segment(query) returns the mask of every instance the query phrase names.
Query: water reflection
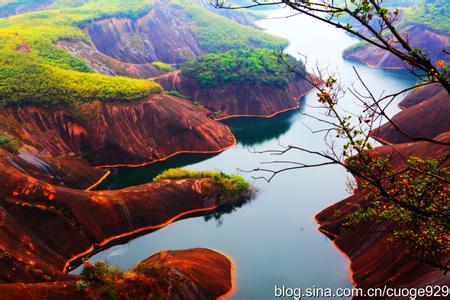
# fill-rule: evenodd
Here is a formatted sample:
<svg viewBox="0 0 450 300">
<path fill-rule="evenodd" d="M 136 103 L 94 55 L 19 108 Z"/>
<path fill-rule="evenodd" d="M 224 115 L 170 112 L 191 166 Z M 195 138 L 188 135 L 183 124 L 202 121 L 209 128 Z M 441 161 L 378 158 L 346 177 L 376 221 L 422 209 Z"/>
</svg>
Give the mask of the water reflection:
<svg viewBox="0 0 450 300">
<path fill-rule="evenodd" d="M 240 144 L 245 147 L 256 146 L 273 139 L 278 139 L 280 136 L 289 131 L 299 110 L 295 110 L 283 113 L 282 113 L 270 119 L 250 117 L 240 118 L 235 118 L 222 121 L 231 128 L 233 133 Z M 300 111 L 304 106 L 304 97 L 300 101 Z"/>
<path fill-rule="evenodd" d="M 164 228 L 163 228 L 145 230 L 138 233 L 114 240 L 105 246 L 96 248 L 89 254 L 74 261 L 69 266 L 67 271 L 71 274 L 79 274 L 82 270 L 83 266 L 82 262 L 100 253 L 107 253 L 104 260 L 117 267 L 120 258 L 130 250 L 128 244 L 128 242 L 139 237 L 151 234 Z M 238 197 L 228 200 L 226 204 L 220 204 L 221 206 L 213 212 L 199 212 L 190 214 L 179 218 L 176 222 L 187 219 L 203 217 L 205 222 L 211 222 L 216 221 L 218 227 L 223 225 L 223 216 L 234 212 L 238 209 L 252 202 L 255 198 L 258 192 L 257 188 L 251 187 L 249 193 L 241 197 Z"/>
<path fill-rule="evenodd" d="M 111 169 L 111 173 L 108 178 L 99 185 L 95 190 L 113 190 L 148 183 L 152 181 L 155 177 L 164 171 L 171 168 L 181 168 L 207 160 L 217 155 L 218 154 L 179 154 L 167 160 L 141 167 L 120 167 Z"/>
<path fill-rule="evenodd" d="M 295 118 L 304 107 L 304 97 L 300 101 L 300 109 L 282 113 L 270 119 L 250 117 L 246 118 L 235 118 L 222 121 L 225 124 L 230 127 L 240 145 L 245 147 L 256 146 L 268 141 L 278 138 L 290 130 L 291 126 L 295 122 Z M 142 167 L 120 167 L 111 169 L 112 172 L 109 177 L 96 188 L 96 190 L 113 190 L 147 183 L 152 181 L 158 175 L 164 171 L 171 168 L 182 168 L 208 160 L 219 154 L 179 154 L 167 160 L 159 162 Z"/>
<path fill-rule="evenodd" d="M 251 186 L 247 194 L 240 196 L 240 197 L 228 200 L 226 204 L 221 204 L 221 206 L 213 212 L 205 215 L 204 216 L 205 223 L 214 220 L 216 221 L 218 226 L 221 226 L 223 223 L 223 216 L 228 214 L 232 214 L 234 212 L 238 209 L 252 202 L 256 197 L 259 191 L 255 186 Z"/>
</svg>

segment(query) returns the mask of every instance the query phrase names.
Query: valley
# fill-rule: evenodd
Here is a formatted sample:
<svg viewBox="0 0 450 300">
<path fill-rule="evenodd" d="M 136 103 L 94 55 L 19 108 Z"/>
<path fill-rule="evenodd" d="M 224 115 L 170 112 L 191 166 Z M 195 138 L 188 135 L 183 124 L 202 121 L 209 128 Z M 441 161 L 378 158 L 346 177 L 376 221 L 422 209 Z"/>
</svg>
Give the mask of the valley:
<svg viewBox="0 0 450 300">
<path fill-rule="evenodd" d="M 304 14 L 293 17 L 287 7 L 268 10 L 218 10 L 203 1 L 173 0 L 133 0 L 122 3 L 114 0 L 56 1 L 5 0 L 0 6 L 0 293 L 7 299 L 121 299 L 125 298 L 172 299 L 271 299 L 274 286 L 343 288 L 392 286 L 409 287 L 450 284 L 449 274 L 411 256 L 405 245 L 382 232 L 384 225 L 359 223 L 350 232 L 346 229 L 348 219 L 358 208 L 372 205 L 360 183 L 349 193 L 349 182 L 360 182 L 338 164 L 279 174 L 269 183 L 264 180 L 268 168 L 280 167 L 272 151 L 293 144 L 317 151 L 327 151 L 326 131 L 320 130 L 323 113 L 317 108 L 318 91 L 313 85 L 328 85 L 324 73 L 338 77 L 343 89 L 368 89 L 377 96 L 405 90 L 390 102 L 385 112 L 393 122 L 379 122 L 369 133 L 376 146 L 368 151 L 372 157 L 389 157 L 395 170 L 406 168 L 405 156 L 444 161 L 439 167 L 448 170 L 450 95 L 438 82 L 408 91 L 419 80 L 397 57 Z M 439 50 L 450 45 L 447 24 L 406 7 L 400 29 L 410 35 L 411 46 L 423 49 L 432 62 L 448 65 L 448 55 Z M 362 106 L 355 102 L 355 92 L 344 92 L 338 103 L 345 112 L 357 115 Z M 289 162 L 318 163 L 317 158 L 301 151 L 291 151 L 282 157 Z M 339 138 L 334 145 L 339 153 L 349 147 Z M 430 14 L 442 12 L 442 3 L 437 0 Z M 365 83 L 355 81 L 355 70 Z"/>
</svg>

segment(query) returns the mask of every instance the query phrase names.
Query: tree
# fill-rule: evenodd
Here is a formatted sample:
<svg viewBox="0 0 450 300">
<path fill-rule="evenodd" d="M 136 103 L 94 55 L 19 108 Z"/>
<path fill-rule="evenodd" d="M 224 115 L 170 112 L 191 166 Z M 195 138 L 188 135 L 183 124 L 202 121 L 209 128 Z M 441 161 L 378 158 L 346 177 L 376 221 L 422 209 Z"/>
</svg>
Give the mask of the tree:
<svg viewBox="0 0 450 300">
<path fill-rule="evenodd" d="M 315 164 L 278 160 L 266 163 L 289 165 L 276 170 L 268 168 L 257 168 L 249 172 L 263 172 L 263 176 L 254 176 L 270 181 L 279 173 L 292 170 L 330 165 L 338 165 L 346 169 L 355 179 L 356 184 L 351 186 L 353 191 L 365 195 L 368 204 L 353 208 L 353 212 L 347 216 L 344 227 L 351 228 L 358 224 L 365 223 L 377 224 L 394 239 L 406 243 L 412 255 L 421 261 L 446 272 L 449 270 L 450 244 L 450 214 L 449 194 L 450 174 L 448 170 L 449 155 L 441 158 L 423 160 L 412 156 L 406 157 L 393 146 L 390 155 L 376 155 L 372 145 L 370 133 L 381 120 L 387 120 L 398 130 L 414 141 L 425 142 L 449 148 L 450 142 L 409 135 L 390 119 L 386 111 L 394 99 L 404 93 L 417 87 L 432 84 L 439 84 L 450 93 L 450 87 L 447 68 L 444 62 L 432 62 L 421 49 L 414 48 L 409 44 L 407 36 L 399 32 L 396 26 L 400 13 L 398 8 L 385 7 L 383 0 L 315 1 L 285 0 L 277 1 L 253 0 L 250 5 L 234 6 L 222 0 L 217 0 L 212 4 L 217 8 L 237 9 L 260 6 L 283 5 L 291 8 L 297 13 L 302 13 L 346 31 L 379 48 L 389 52 L 403 60 L 412 72 L 417 73 L 421 80 L 418 84 L 396 93 L 376 98 L 354 67 L 355 74 L 364 87 L 363 91 L 348 89 L 362 106 L 361 112 L 356 115 L 350 115 L 340 107 L 339 100 L 345 90 L 333 75 L 327 75 L 318 70 L 316 75 L 323 79 L 323 83 L 318 84 L 308 76 L 302 76 L 316 87 L 319 104 L 324 113 L 323 117 L 308 116 L 321 122 L 325 126 L 313 132 L 325 132 L 325 139 L 328 149 L 324 151 L 316 151 L 293 145 L 261 152 L 281 156 L 290 151 L 300 151 L 320 157 L 322 161 Z M 393 158 L 400 158 L 401 163 L 393 164 Z M 354 29 L 355 23 L 365 30 Z M 292 72 L 301 73 L 292 68 Z"/>
</svg>

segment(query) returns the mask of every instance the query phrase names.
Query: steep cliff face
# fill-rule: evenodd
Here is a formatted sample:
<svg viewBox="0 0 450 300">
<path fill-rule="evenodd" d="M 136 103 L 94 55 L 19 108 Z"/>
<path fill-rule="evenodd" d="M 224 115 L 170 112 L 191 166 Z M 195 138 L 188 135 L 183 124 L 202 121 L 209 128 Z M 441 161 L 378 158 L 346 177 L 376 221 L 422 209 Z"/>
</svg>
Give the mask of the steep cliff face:
<svg viewBox="0 0 450 300">
<path fill-rule="evenodd" d="M 231 290 L 233 284 L 232 279 L 232 262 L 223 255 L 211 250 L 198 248 L 188 250 L 164 251 L 154 255 L 141 262 L 140 274 L 133 278 L 121 279 L 116 280 L 115 285 L 118 299 L 132 298 L 137 299 L 169 299 L 204 300 L 217 299 Z M 75 280 L 50 284 L 46 283 L 21 285 L 6 284 L 0 285 L 0 291 L 5 298 L 14 299 L 103 299 L 102 294 L 106 288 L 102 287 L 90 287 L 82 293 L 76 291 Z"/>
<path fill-rule="evenodd" d="M 363 288 L 388 286 L 401 287 L 412 287 L 417 288 L 429 285 L 450 285 L 450 274 L 444 275 L 442 271 L 420 262 L 407 253 L 405 245 L 397 241 L 393 242 L 389 240 L 389 236 L 384 233 L 380 225 L 375 224 L 368 227 L 360 226 L 350 231 L 344 231 L 341 227 L 345 217 L 356 209 L 354 204 L 367 204 L 367 196 L 357 191 L 354 195 L 322 211 L 315 217 L 320 225 L 320 230 L 335 241 L 336 246 L 348 255 L 351 262 L 352 280 L 357 287 Z M 384 146 L 374 149 L 373 155 L 389 156 L 393 158 L 392 163 L 395 168 L 399 169 L 404 166 L 404 161 L 401 156 L 407 157 L 413 155 L 426 159 L 433 158 L 443 158 L 450 154 L 450 147 L 426 142 L 414 142 L 416 143 L 401 144 L 393 146 Z M 437 139 L 441 141 L 450 142 L 450 132 L 440 135 Z M 443 167 L 450 167 L 450 162 L 446 161 Z M 342 212 L 337 215 L 336 210 Z"/>
<path fill-rule="evenodd" d="M 183 76 L 180 71 L 175 71 L 151 79 L 161 84 L 167 90 L 175 90 L 195 101 L 197 101 L 207 108 L 215 112 L 215 117 L 219 119 L 234 116 L 251 116 L 268 117 L 284 111 L 295 109 L 299 107 L 299 99 L 313 87 L 305 81 L 300 80 L 291 82 L 286 88 L 278 88 L 260 85 L 234 85 L 218 86 L 214 88 L 204 88 L 200 86 L 198 82 L 190 78 Z"/>
<path fill-rule="evenodd" d="M 442 133 L 450 131 L 450 95 L 442 88 L 436 85 L 425 86 L 415 91 L 406 98 L 400 105 L 407 108 L 393 117 L 392 121 L 401 131 L 397 130 L 392 123 L 387 123 L 372 132 L 372 136 L 383 142 L 394 143 L 403 143 L 413 141 L 410 137 L 417 138 L 433 138 Z M 406 135 L 401 132 L 402 130 Z"/>
<path fill-rule="evenodd" d="M 34 146 L 37 152 L 53 156 L 64 156 L 71 152 L 84 157 L 90 164 L 99 165 L 138 164 L 148 163 L 162 159 L 180 152 L 219 152 L 235 144 L 234 137 L 226 126 L 208 118 L 209 110 L 193 105 L 188 101 L 165 95 L 153 95 L 148 98 L 138 102 L 128 103 L 106 103 L 102 102 L 90 103 L 78 109 L 77 113 L 64 107 L 44 107 L 31 105 L 4 108 L 0 114 L 2 118 L 13 123 L 22 124 L 18 135 L 30 145 Z"/>
<path fill-rule="evenodd" d="M 85 31 L 91 38 L 97 49 L 101 52 L 107 55 L 124 62 L 139 64 L 143 64 L 155 61 L 162 61 L 168 63 L 181 63 L 187 60 L 195 58 L 206 53 L 199 46 L 190 28 L 190 21 L 182 12 L 166 4 L 155 4 L 155 7 L 146 15 L 136 20 L 132 20 L 128 18 L 112 18 L 94 22 L 86 27 Z"/>
<path fill-rule="evenodd" d="M 51 185 L 24 174 L 15 168 L 5 159 L 0 159 L 0 181 L 2 185 L 0 192 L 0 221 L 1 226 L 0 235 L 1 246 L 0 265 L 1 269 L 0 282 L 36 282 L 70 278 L 63 272 L 71 261 L 80 255 L 92 251 L 94 246 L 103 246 L 115 239 L 127 236 L 145 230 L 158 229 L 189 213 L 211 211 L 217 208 L 215 189 L 211 187 L 210 179 L 190 179 L 174 181 L 166 180 L 116 191 L 99 191 L 91 192 L 72 189 Z"/>
<path fill-rule="evenodd" d="M 137 64 L 123 62 L 104 54 L 99 51 L 92 45 L 82 41 L 60 41 L 56 44 L 73 55 L 82 59 L 97 73 L 116 76 L 125 76 L 135 78 L 147 78 L 163 74 L 157 67 L 149 63 Z"/>
<path fill-rule="evenodd" d="M 450 36 L 434 30 L 424 25 L 412 25 L 401 32 L 405 35 L 408 34 L 408 38 L 410 45 L 414 48 L 420 48 L 428 55 L 429 59 L 433 62 L 440 60 L 449 61 L 448 55 L 443 52 L 444 49 L 448 49 L 450 42 Z M 358 47 L 344 54 L 344 58 L 360 61 L 372 67 L 391 69 L 405 69 L 405 64 L 400 59 L 388 52 L 372 45 L 365 44 L 364 46 Z M 400 49 L 400 45 L 395 47 Z"/>
</svg>

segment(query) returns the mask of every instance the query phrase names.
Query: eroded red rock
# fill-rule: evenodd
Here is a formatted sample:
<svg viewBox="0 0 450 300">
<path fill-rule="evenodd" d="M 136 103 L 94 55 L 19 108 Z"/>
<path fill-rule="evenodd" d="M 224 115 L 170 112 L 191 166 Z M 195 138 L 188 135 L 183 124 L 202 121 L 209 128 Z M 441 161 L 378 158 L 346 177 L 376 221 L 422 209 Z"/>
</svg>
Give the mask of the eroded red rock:
<svg viewBox="0 0 450 300">
<path fill-rule="evenodd" d="M 386 143 L 402 143 L 414 141 L 414 138 L 426 138 L 431 139 L 440 134 L 450 131 L 450 95 L 442 88 L 436 85 L 430 85 L 420 88 L 408 96 L 401 104 L 405 109 L 393 117 L 392 122 L 402 131 L 400 131 L 391 123 L 387 123 L 372 132 L 372 136 Z M 406 135 L 401 132 L 406 132 Z"/>
<path fill-rule="evenodd" d="M 0 113 L 0 117 L 10 123 L 20 124 L 17 129 L 19 138 L 31 145 L 41 154 L 56 157 L 74 153 L 83 157 L 91 164 L 96 165 L 140 164 L 157 161 L 181 152 L 190 152 L 211 153 L 223 151 L 235 144 L 235 139 L 228 127 L 215 121 L 208 117 L 209 111 L 185 100 L 170 96 L 155 94 L 141 101 L 129 103 L 112 103 L 96 102 L 87 104 L 76 112 L 63 106 L 53 107 L 46 107 L 31 105 L 5 107 Z"/>
<path fill-rule="evenodd" d="M 427 27 L 426 25 L 418 24 L 409 27 L 402 31 L 404 38 L 407 34 L 408 41 L 412 48 L 416 48 L 423 49 L 425 53 L 429 55 L 428 58 L 433 62 L 440 60 L 448 60 L 448 56 L 442 51 L 447 48 L 450 42 L 450 36 Z M 388 69 L 405 69 L 407 65 L 400 59 L 389 52 L 372 45 L 367 44 L 362 47 L 359 47 L 345 54 L 344 57 L 350 59 L 362 62 L 372 67 Z M 400 45 L 394 45 L 395 47 L 400 49 Z"/>
<path fill-rule="evenodd" d="M 286 88 L 278 88 L 269 86 L 257 85 L 231 85 L 219 86 L 207 89 L 200 86 L 198 82 L 190 78 L 183 76 L 180 71 L 176 71 L 152 78 L 167 90 L 175 90 L 182 94 L 199 103 L 212 111 L 217 113 L 216 118 L 220 119 L 232 116 L 249 116 L 270 117 L 278 113 L 298 108 L 299 106 L 299 99 L 312 89 L 311 85 L 303 80 L 292 81 Z"/>
<path fill-rule="evenodd" d="M 134 20 L 127 18 L 111 18 L 90 23 L 84 30 L 90 37 L 99 51 L 107 55 L 124 62 L 139 64 L 148 63 L 155 61 L 162 61 L 168 63 L 181 63 L 187 60 L 195 58 L 206 53 L 199 45 L 192 32 L 189 19 L 183 11 L 161 2 L 154 5 L 151 11 L 143 17 Z"/>
<path fill-rule="evenodd" d="M 45 156 L 28 152 L 23 152 L 16 155 L 8 155 L 5 159 L 18 169 L 35 178 L 54 185 L 59 185 L 72 188 L 85 189 L 102 179 L 109 174 L 109 171 L 98 168 L 94 168 L 87 164 L 84 160 L 79 157 L 64 156 L 56 158 L 51 156 Z"/>
<path fill-rule="evenodd" d="M 450 274 L 445 275 L 442 271 L 421 262 L 409 255 L 405 245 L 397 241 L 393 242 L 389 240 L 389 236 L 385 234 L 378 224 L 367 227 L 358 226 L 353 230 L 343 230 L 341 226 L 346 216 L 356 209 L 353 204 L 357 203 L 363 205 L 368 201 L 365 195 L 357 190 L 354 195 L 325 209 L 316 216 L 321 231 L 335 241 L 336 246 L 344 252 L 350 259 L 350 267 L 352 280 L 355 285 L 362 288 L 390 286 L 397 287 L 412 287 L 417 288 L 429 285 L 450 285 Z M 450 155 L 450 147 L 428 142 L 417 142 L 413 143 L 383 146 L 373 150 L 372 154 L 392 157 L 392 166 L 400 170 L 404 165 L 403 157 L 416 156 L 425 159 L 439 159 Z M 440 141 L 450 142 L 450 131 L 435 138 Z M 442 167 L 450 167 L 450 161 L 447 160 Z M 337 210 L 341 211 L 338 215 L 334 214 Z"/>
<path fill-rule="evenodd" d="M 117 293 L 117 298 L 146 299 L 180 299 L 205 300 L 216 299 L 225 294 L 233 287 L 233 263 L 224 255 L 208 249 L 189 249 L 191 250 L 164 251 L 154 255 L 141 262 L 140 273 L 125 279 L 119 279 L 114 283 Z M 0 284 L 0 292 L 5 299 L 56 299 L 102 299 L 106 288 L 101 286 L 88 288 L 82 293 L 76 290 L 76 284 L 74 280 L 51 283 L 23 284 Z"/>
<path fill-rule="evenodd" d="M 215 193 L 210 188 L 203 189 L 203 181 L 209 179 L 190 179 L 174 181 L 167 180 L 115 191 L 84 191 L 51 185 L 24 174 L 10 165 L 6 160 L 0 158 L 0 181 L 2 185 L 0 192 L 0 247 L 1 251 L 0 260 L 0 282 L 35 282 L 68 279 L 64 272 L 70 261 L 93 250 L 93 246 L 103 246 L 113 240 L 148 230 L 158 229 L 184 216 L 194 213 L 211 211 L 217 208 Z"/>
</svg>

